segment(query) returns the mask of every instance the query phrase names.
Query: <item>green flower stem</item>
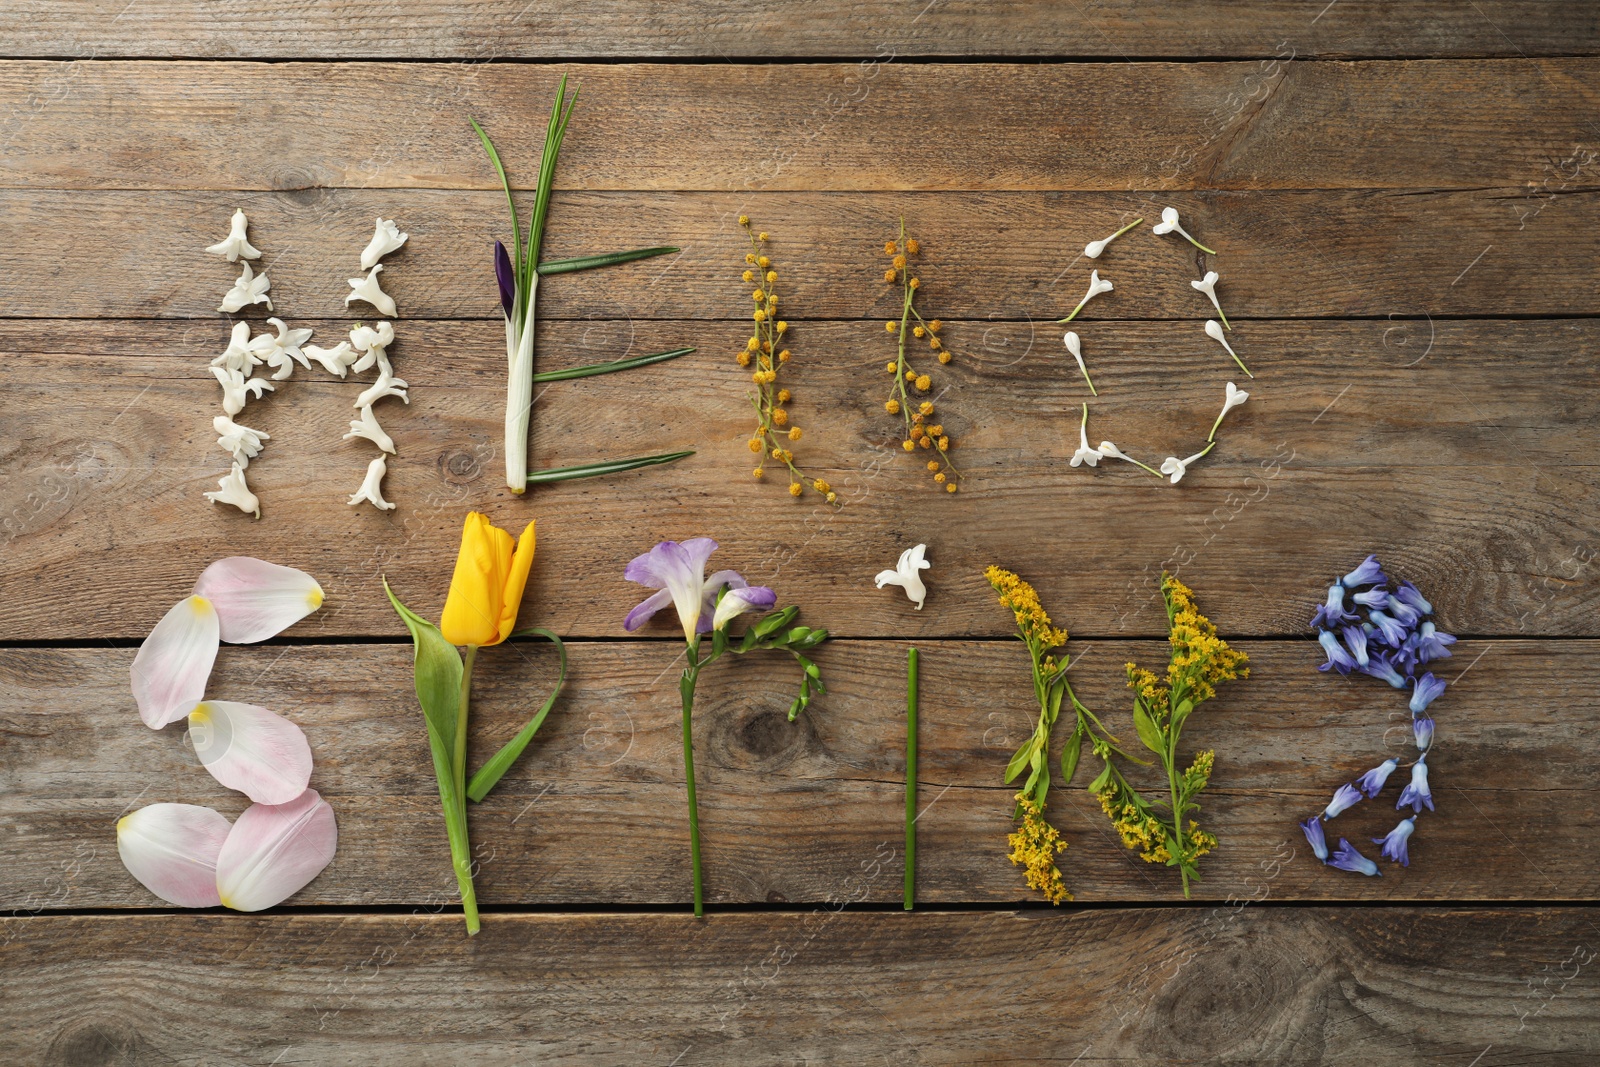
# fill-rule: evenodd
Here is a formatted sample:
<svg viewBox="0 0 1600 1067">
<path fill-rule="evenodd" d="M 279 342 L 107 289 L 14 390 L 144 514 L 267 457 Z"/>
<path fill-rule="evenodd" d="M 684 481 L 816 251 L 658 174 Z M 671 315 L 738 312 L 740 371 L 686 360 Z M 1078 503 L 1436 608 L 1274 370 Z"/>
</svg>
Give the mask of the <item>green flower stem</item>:
<svg viewBox="0 0 1600 1067">
<path fill-rule="evenodd" d="M 1088 295 L 1084 297 L 1067 317 L 1057 321 L 1058 324 L 1063 324 L 1070 323 L 1087 303 L 1090 298 Z"/>
<path fill-rule="evenodd" d="M 464 797 L 465 789 L 465 767 L 471 675 L 478 650 L 477 646 L 467 646 L 460 685 L 456 724 L 456 735 L 452 755 L 452 802 L 446 804 L 447 830 L 450 843 L 452 862 L 456 875 L 469 937 L 478 932 L 480 925 L 473 879 L 472 860 Z"/>
<path fill-rule="evenodd" d="M 457 797 L 464 795 L 466 788 L 465 766 L 466 756 L 471 678 L 479 646 L 466 646 L 460 686 L 452 769 Z"/>
<path fill-rule="evenodd" d="M 1212 255 L 1217 255 L 1215 251 L 1205 246 L 1185 232 L 1183 235 L 1192 245 L 1203 252 Z"/>
<path fill-rule="evenodd" d="M 696 682 L 701 664 L 698 659 L 698 640 L 687 645 L 689 665 L 683 673 L 680 684 L 682 703 L 682 735 L 691 844 L 694 913 L 698 918 L 704 914 L 701 850 L 698 822 L 697 799 L 692 750 L 692 714 Z"/>
<path fill-rule="evenodd" d="M 1121 228 L 1105 240 L 1108 243 L 1135 227 L 1139 225 L 1144 221 L 1141 216 Z"/>
<path fill-rule="evenodd" d="M 917 756 L 919 652 L 913 645 L 908 651 L 907 684 L 907 734 L 905 816 L 905 841 L 903 906 L 906 911 L 913 910 L 915 894 L 915 836 L 917 783 Z"/>
<path fill-rule="evenodd" d="M 1124 454 L 1126 459 L 1150 473 L 1164 480 L 1166 476 L 1161 474 L 1160 472 L 1144 463 Z"/>
</svg>

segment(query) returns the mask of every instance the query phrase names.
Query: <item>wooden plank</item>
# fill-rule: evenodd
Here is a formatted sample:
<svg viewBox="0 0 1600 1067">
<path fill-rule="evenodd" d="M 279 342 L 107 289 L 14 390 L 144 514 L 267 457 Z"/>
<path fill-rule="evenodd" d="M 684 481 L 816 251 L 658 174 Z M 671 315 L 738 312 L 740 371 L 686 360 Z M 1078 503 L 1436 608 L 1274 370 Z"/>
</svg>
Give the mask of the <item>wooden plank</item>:
<svg viewBox="0 0 1600 1067">
<path fill-rule="evenodd" d="M 1456 682 L 1434 706 L 1439 736 L 1430 762 L 1438 812 L 1422 814 L 1408 870 L 1385 862 L 1381 879 L 1334 871 L 1313 861 L 1295 822 L 1323 808 L 1340 782 L 1411 748 L 1405 697 L 1372 679 L 1321 675 L 1313 642 L 1248 642 L 1252 678 L 1227 688 L 1185 732 L 1187 746 L 1213 746 L 1219 755 L 1202 819 L 1222 841 L 1195 890 L 1197 900 L 1444 901 L 1593 899 L 1600 889 L 1589 846 L 1600 827 L 1599 708 L 1589 681 L 1600 659 L 1596 641 L 1463 641 L 1441 675 Z M 904 641 L 835 641 L 818 655 L 830 692 L 793 725 L 784 719 L 795 682 L 793 663 L 769 655 L 720 664 L 704 676 L 696 712 L 696 755 L 708 899 L 716 903 L 818 903 L 874 863 L 884 870 L 863 899 L 895 905 L 902 894 Z M 689 886 L 675 641 L 575 643 L 569 689 L 525 757 L 471 817 L 480 900 L 491 907 L 564 904 L 687 905 Z M 127 687 L 131 648 L 0 650 L 0 815 L 10 859 L 0 871 L 0 908 L 47 910 L 160 906 L 118 862 L 112 825 L 126 809 L 163 800 L 209 804 L 232 818 L 246 803 L 203 772 L 178 726 L 156 735 L 140 724 Z M 224 648 L 209 693 L 271 706 L 303 725 L 318 759 L 311 784 L 332 802 L 340 822 L 340 850 L 332 865 L 292 902 L 295 906 L 447 905 L 456 894 L 426 741 L 410 682 L 409 644 Z M 1012 805 L 1002 768 L 1037 720 L 1023 647 L 1009 640 L 923 642 L 918 893 L 926 904 L 1036 901 L 1006 857 Z M 1060 865 L 1079 902 L 1182 899 L 1176 878 L 1122 848 L 1086 787 L 1094 770 L 1052 793 L 1050 814 L 1071 844 Z M 514 734 L 554 680 L 555 657 L 545 644 L 519 644 L 483 652 L 475 679 L 472 767 Z M 1165 643 L 1078 640 L 1075 691 L 1116 733 L 1132 736 L 1122 662 L 1165 663 Z M 1398 781 L 1377 801 L 1343 814 L 1333 827 L 1366 851 L 1397 822 Z M 1528 811 L 1528 788 L 1539 790 L 1540 814 Z M 414 594 L 410 602 L 432 614 L 437 603 Z"/>
<path fill-rule="evenodd" d="M 1316 12 L 1290 0 L 1249 0 L 1224 7 L 1184 2 L 1145 4 L 1127 11 L 1096 5 L 1063 14 L 1048 5 L 966 2 L 862 7 L 842 0 L 806 0 L 774 9 L 743 8 L 696 0 L 666 6 L 621 0 L 585 4 L 581 13 L 550 0 L 352 0 L 335 6 L 313 5 L 285 13 L 237 0 L 141 0 L 111 18 L 92 0 L 12 0 L 2 54 L 16 56 L 188 56 L 224 58 L 342 58 L 364 60 L 394 56 L 470 60 L 624 57 L 724 60 L 729 57 L 900 57 L 998 55 L 1124 58 L 1128 56 L 1216 57 L 1284 54 L 1337 56 L 1594 54 L 1600 27 L 1585 5 L 1528 0 L 1479 4 L 1466 0 L 1345 0 Z"/>
<path fill-rule="evenodd" d="M 1600 279 L 1600 238 L 1589 224 L 1588 194 L 1535 198 L 1506 189 L 1471 192 L 1081 193 L 711 194 L 557 193 L 545 249 L 552 258 L 671 241 L 685 248 L 677 257 L 556 278 L 540 288 L 542 318 L 726 318 L 747 316 L 748 294 L 736 280 L 747 243 L 735 220 L 747 211 L 775 236 L 774 254 L 792 281 L 785 295 L 797 318 L 880 318 L 899 307 L 882 279 L 882 243 L 903 218 L 924 243 L 925 307 L 944 318 L 1052 321 L 1068 313 L 1087 287 L 1088 266 L 1078 250 L 1136 212 L 1152 220 L 1168 202 L 1216 249 L 1229 318 L 1564 315 L 1595 312 Z M 499 318 L 491 265 L 492 241 L 508 233 L 503 195 L 460 191 L 309 190 L 289 193 L 0 191 L 0 317 L 216 317 L 217 302 L 238 272 L 201 249 L 222 237 L 236 205 L 249 211 L 280 313 L 291 319 L 346 314 L 343 300 L 376 216 L 397 217 L 412 237 L 382 277 L 405 318 Z M 1122 238 L 1097 266 L 1121 291 L 1090 303 L 1084 318 L 1195 318 L 1205 310 L 1186 282 L 1207 268 L 1181 239 L 1153 237 L 1143 228 Z"/>
<path fill-rule="evenodd" d="M 982 914 L 863 914 L 826 907 L 797 914 L 691 917 L 652 915 L 491 915 L 470 944 L 450 916 L 99 917 L 0 919 L 11 1021 L 0 1040 L 8 1062 L 57 1064 L 240 1063 L 521 1064 L 733 1064 L 836 1063 L 1162 1065 L 1183 1061 L 1352 1066 L 1477 1062 L 1477 1067 L 1585 1067 L 1592 1062 L 1600 1002 L 1592 977 L 1594 926 L 1588 909 L 1285 909 L 1265 908 Z"/>
<path fill-rule="evenodd" d="M 66 68 L 42 61 L 0 66 L 1 185 L 37 188 L 296 190 L 325 187 L 495 189 L 495 178 L 466 120 L 472 114 L 494 135 L 518 182 L 529 186 L 558 74 L 567 73 L 584 91 L 563 151 L 559 182 L 570 189 L 656 191 L 945 189 L 1015 191 L 1166 189 L 1388 189 L 1558 186 L 1558 191 L 1593 186 L 1600 59 L 1295 63 L 1269 59 L 1246 63 L 876 65 L 679 65 L 283 64 L 97 62 Z M 1427 114 L 1429 137 L 1416 137 L 1416 115 Z"/>
<path fill-rule="evenodd" d="M 729 355 L 743 327 L 733 322 L 547 323 L 540 366 L 552 368 L 694 344 L 694 355 L 641 371 L 554 385 L 540 395 L 533 431 L 534 463 L 549 466 L 690 446 L 699 454 L 671 467 L 541 488 L 518 502 L 502 488 L 503 331 L 490 322 L 402 322 L 393 355 L 414 399 L 380 415 L 400 447 L 385 484 L 393 515 L 346 507 L 372 449 L 341 440 L 359 384 L 304 371 L 243 416 L 273 437 L 248 474 L 265 505 L 261 523 L 202 499 L 228 467 L 209 425 L 219 398 L 203 362 L 227 341 L 226 323 L 27 321 L 0 322 L 0 511 L 0 639 L 141 638 L 209 560 L 241 550 L 311 570 L 329 591 L 329 605 L 303 633 L 404 636 L 376 580 L 382 572 L 412 597 L 442 598 L 464 512 L 478 507 L 509 527 L 540 519 L 540 547 L 527 602 L 543 622 L 571 635 L 616 636 L 638 589 L 621 579 L 624 562 L 659 539 L 711 534 L 725 544 L 721 560 L 794 599 L 841 635 L 1005 635 L 980 571 L 996 560 L 1027 572 L 1085 635 L 1164 635 L 1155 582 L 1163 566 L 1182 569 L 1229 634 L 1299 635 L 1327 580 L 1372 550 L 1429 592 L 1447 629 L 1480 634 L 1595 635 L 1594 531 L 1597 485 L 1587 442 L 1596 418 L 1596 326 L 1591 320 L 1240 324 L 1234 335 L 1259 374 L 1250 404 L 1230 415 L 1216 450 L 1175 489 L 1125 464 L 1069 469 L 1082 400 L 1092 400 L 1091 440 L 1110 438 L 1151 462 L 1192 452 L 1208 433 L 1232 366 L 1186 323 L 1090 323 L 1081 327 L 1102 395 L 1090 399 L 1050 327 L 953 321 L 945 333 L 955 353 L 940 408 L 971 481 L 959 497 L 940 496 L 881 408 L 890 343 L 876 322 L 803 322 L 793 330 L 794 418 L 808 433 L 795 449 L 803 465 L 836 484 L 848 503 L 838 513 L 752 480 L 746 383 Z M 869 577 L 917 540 L 930 544 L 932 599 L 925 613 L 871 587 Z M 1506 387 L 1537 366 L 1538 390 Z M 331 344 L 340 324 L 316 321 L 317 338 Z"/>
</svg>

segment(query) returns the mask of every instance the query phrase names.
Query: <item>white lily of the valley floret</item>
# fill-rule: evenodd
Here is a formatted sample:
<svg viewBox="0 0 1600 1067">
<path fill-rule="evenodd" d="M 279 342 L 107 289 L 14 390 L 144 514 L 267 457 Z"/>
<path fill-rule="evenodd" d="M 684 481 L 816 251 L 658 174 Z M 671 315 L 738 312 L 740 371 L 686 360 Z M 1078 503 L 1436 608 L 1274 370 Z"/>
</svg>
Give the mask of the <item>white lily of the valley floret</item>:
<svg viewBox="0 0 1600 1067">
<path fill-rule="evenodd" d="M 1250 393 L 1238 389 L 1232 381 L 1226 383 L 1225 400 L 1224 406 L 1214 423 L 1208 441 L 1214 441 L 1216 433 L 1225 415 L 1235 407 L 1240 406 L 1249 399 Z"/>
<path fill-rule="evenodd" d="M 218 436 L 218 444 L 225 451 L 229 452 L 241 466 L 247 466 L 249 460 L 255 458 L 261 451 L 263 441 L 270 439 L 270 435 L 265 432 L 252 429 L 238 424 L 226 415 L 220 415 L 213 418 L 213 427 Z"/>
<path fill-rule="evenodd" d="M 1231 326 L 1227 322 L 1225 314 L 1222 310 L 1215 291 L 1215 286 L 1220 277 L 1216 271 L 1208 271 L 1201 280 L 1190 282 L 1191 286 L 1196 290 L 1206 294 L 1217 311 L 1224 327 L 1231 330 Z"/>
<path fill-rule="evenodd" d="M 380 369 L 380 374 L 376 381 L 359 395 L 353 406 L 357 408 L 369 408 L 384 397 L 398 397 L 409 405 L 409 398 L 407 392 L 408 384 L 405 380 L 393 377 L 385 359 Z"/>
<path fill-rule="evenodd" d="M 265 391 L 275 391 L 275 387 L 270 381 L 257 377 L 246 379 L 242 373 L 221 367 L 212 367 L 211 372 L 223 389 L 223 410 L 230 417 L 241 413 L 249 398 L 259 399 Z"/>
<path fill-rule="evenodd" d="M 359 374 L 377 365 L 381 372 L 390 369 L 385 349 L 394 342 L 394 331 L 392 323 L 380 320 L 375 327 L 358 323 L 350 332 L 350 344 L 363 355 L 352 361 L 351 370 Z"/>
<path fill-rule="evenodd" d="M 1143 218 L 1138 218 L 1122 227 L 1103 240 L 1089 242 L 1085 247 L 1084 254 L 1087 258 L 1097 259 L 1109 244 L 1124 233 L 1143 222 Z"/>
<path fill-rule="evenodd" d="M 1160 236 L 1174 231 L 1182 236 L 1198 249 L 1209 254 L 1216 254 L 1213 250 L 1204 246 L 1183 229 L 1179 222 L 1179 214 L 1177 209 L 1169 206 L 1162 209 L 1162 222 L 1152 227 L 1152 232 Z"/>
<path fill-rule="evenodd" d="M 244 375 L 260 364 L 262 360 L 253 349 L 250 336 L 251 326 L 249 322 L 241 321 L 235 323 L 232 329 L 229 345 L 222 354 L 212 359 L 210 366 L 214 368 L 220 367 L 228 371 Z"/>
<path fill-rule="evenodd" d="M 1097 295 L 1114 290 L 1113 283 L 1108 279 L 1101 279 L 1096 269 L 1091 271 L 1091 278 L 1089 287 L 1085 295 L 1069 315 L 1058 322 L 1065 323 L 1072 321 L 1088 302 Z"/>
<path fill-rule="evenodd" d="M 358 358 L 356 353 L 348 341 L 342 341 L 332 349 L 311 345 L 305 345 L 302 350 L 308 358 L 319 363 L 325 371 L 340 378 L 346 377 L 348 369 Z"/>
<path fill-rule="evenodd" d="M 381 510 L 394 510 L 397 505 L 387 502 L 383 497 L 381 491 L 381 483 L 386 473 L 386 463 L 385 456 L 380 454 L 370 462 L 365 476 L 358 491 L 349 498 L 348 505 L 355 506 L 364 501 Z"/>
<path fill-rule="evenodd" d="M 229 236 L 222 241 L 206 248 L 207 253 L 223 255 L 230 262 L 237 262 L 241 257 L 248 260 L 260 259 L 261 253 L 248 242 L 247 235 L 248 218 L 241 209 L 236 209 L 231 218 Z"/>
<path fill-rule="evenodd" d="M 377 276 L 383 269 L 382 263 L 371 267 L 366 277 L 347 279 L 353 291 L 345 296 L 345 304 L 349 305 L 354 300 L 364 300 L 377 309 L 382 316 L 394 317 L 397 312 L 395 301 L 381 289 Z"/>
<path fill-rule="evenodd" d="M 242 263 L 242 272 L 232 288 L 225 295 L 218 310 L 227 313 L 234 313 L 249 305 L 264 303 L 269 311 L 274 309 L 270 298 L 267 294 L 270 288 L 270 280 L 265 272 L 258 275 L 254 273 L 249 263 Z"/>
<path fill-rule="evenodd" d="M 397 452 L 392 439 L 381 427 L 375 417 L 371 405 L 361 407 L 361 418 L 350 422 L 350 432 L 343 435 L 342 440 L 348 440 L 359 438 L 369 440 L 385 452 L 392 454 Z"/>
<path fill-rule="evenodd" d="M 876 588 L 882 589 L 887 585 L 901 586 L 918 611 L 922 609 L 926 596 L 926 589 L 919 572 L 931 568 L 931 563 L 925 559 L 926 544 L 918 544 L 902 552 L 894 570 L 885 570 L 878 573 L 874 579 Z"/>
<path fill-rule="evenodd" d="M 1207 335 L 1221 344 L 1236 363 L 1249 377 L 1253 378 L 1253 374 L 1248 369 L 1226 339 L 1221 325 L 1215 319 L 1207 319 L 1204 329 Z"/>
<path fill-rule="evenodd" d="M 1102 457 L 1102 453 L 1090 447 L 1086 436 L 1087 412 L 1087 405 L 1084 403 L 1082 420 L 1080 424 L 1080 446 L 1070 460 L 1070 466 L 1076 467 L 1084 463 L 1092 467 L 1097 466 L 1099 461 Z"/>
<path fill-rule="evenodd" d="M 260 501 L 249 489 L 245 481 L 243 464 L 235 461 L 228 474 L 219 480 L 219 490 L 205 492 L 204 496 L 213 503 L 233 505 L 243 512 L 260 519 Z"/>
<path fill-rule="evenodd" d="M 1074 331 L 1067 331 L 1064 336 L 1064 344 L 1076 361 L 1081 373 L 1089 387 L 1092 395 L 1098 395 L 1092 380 L 1088 374 L 1081 350 L 1079 337 Z"/>
<path fill-rule="evenodd" d="M 405 243 L 409 235 L 400 232 L 394 222 L 380 218 L 376 220 L 374 236 L 361 254 L 361 270 L 368 270 L 378 263 L 382 257 L 399 248 Z"/>
<path fill-rule="evenodd" d="M 1169 475 L 1170 483 L 1174 485 L 1178 484 L 1186 474 L 1188 466 L 1205 456 L 1215 444 L 1213 442 L 1208 444 L 1206 448 L 1191 456 L 1181 460 L 1175 457 L 1167 457 L 1163 462 L 1160 468 L 1160 474 Z"/>
<path fill-rule="evenodd" d="M 249 341 L 250 350 L 263 362 L 276 369 L 271 380 L 282 380 L 291 376 L 295 362 L 309 369 L 309 358 L 301 347 L 312 335 L 312 329 L 289 329 L 282 319 L 272 317 L 266 320 L 276 328 L 276 336 L 269 334 L 259 335 Z"/>
</svg>

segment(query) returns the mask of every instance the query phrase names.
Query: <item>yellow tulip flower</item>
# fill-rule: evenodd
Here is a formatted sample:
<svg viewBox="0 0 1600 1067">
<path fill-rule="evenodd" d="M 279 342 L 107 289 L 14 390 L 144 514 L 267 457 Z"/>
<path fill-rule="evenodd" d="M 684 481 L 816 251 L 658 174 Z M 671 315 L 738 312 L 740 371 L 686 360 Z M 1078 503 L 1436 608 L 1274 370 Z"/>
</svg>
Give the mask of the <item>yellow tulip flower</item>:
<svg viewBox="0 0 1600 1067">
<path fill-rule="evenodd" d="M 453 645 L 475 647 L 496 645 L 508 639 L 515 626 L 518 609 L 535 552 L 535 523 L 530 521 L 515 545 L 509 532 L 493 526 L 485 515 L 472 511 L 466 517 L 457 561 L 439 627 L 443 637 Z"/>
</svg>

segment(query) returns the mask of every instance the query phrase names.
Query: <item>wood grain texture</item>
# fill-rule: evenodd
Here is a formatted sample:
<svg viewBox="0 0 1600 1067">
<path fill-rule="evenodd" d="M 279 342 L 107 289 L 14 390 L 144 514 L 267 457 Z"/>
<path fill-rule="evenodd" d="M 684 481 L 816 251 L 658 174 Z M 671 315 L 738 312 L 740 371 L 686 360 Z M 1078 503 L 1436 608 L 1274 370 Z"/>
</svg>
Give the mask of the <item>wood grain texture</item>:
<svg viewBox="0 0 1600 1067">
<path fill-rule="evenodd" d="M 860 5 L 841 0 L 814 0 L 762 8 L 695 0 L 663 5 L 624 0 L 587 3 L 580 9 L 546 0 L 364 0 L 269 10 L 243 0 L 140 0 L 108 19 L 106 7 L 89 0 L 7 0 L 7 33 L 0 40 L 4 55 L 89 58 L 96 56 L 373 59 L 401 55 L 482 62 L 504 59 L 643 57 L 724 61 L 729 57 L 899 57 L 996 55 L 1040 57 L 1257 56 L 1293 48 L 1298 55 L 1391 56 L 1594 54 L 1600 25 L 1585 5 L 1536 0 L 1473 3 L 1469 0 L 1344 0 L 1325 9 L 1287 0 L 1255 0 L 1223 6 L 1182 0 L 1127 7 L 1091 1 L 1062 11 L 1053 5 L 1027 2 Z"/>
<path fill-rule="evenodd" d="M 1477 1067 L 1584 1067 L 1593 1062 L 1600 1007 L 1593 976 L 1594 923 L 1587 909 L 1396 910 L 1383 921 L 1344 909 L 1283 910 L 1268 908 L 1068 913 L 862 914 L 826 907 L 802 914 L 690 917 L 634 915 L 485 916 L 484 932 L 467 944 L 452 916 L 103 917 L 0 919 L 11 1021 L 0 1038 L 7 1061 L 62 1067 L 141 1067 L 172 1062 L 427 1065 L 446 1063 L 581 1065 L 835 1063 L 1160 1065 L 1195 1062 L 1360 1067 L 1477 1061 Z"/>
<path fill-rule="evenodd" d="M 495 177 L 466 120 L 472 114 L 494 136 L 516 182 L 529 186 L 558 74 L 583 87 L 557 175 L 561 186 L 593 190 L 907 190 L 1350 189 L 1593 186 L 1600 59 L 1296 63 L 1281 58 L 1239 63 L 873 65 L 543 66 L 458 64 L 265 64 L 96 62 L 72 66 L 17 61 L 0 69 L 0 186 L 127 189 L 496 188 Z M 1416 115 L 1427 114 L 1428 137 L 1416 136 Z"/>
<path fill-rule="evenodd" d="M 952 321 L 945 334 L 959 358 L 940 374 L 940 410 L 971 480 L 961 496 L 939 494 L 882 409 L 891 344 L 876 322 L 800 322 L 792 332 L 793 416 L 807 434 L 794 448 L 804 466 L 838 486 L 847 503 L 838 513 L 750 478 L 748 383 L 730 356 L 744 327 L 734 322 L 546 323 L 539 364 L 548 369 L 692 344 L 696 354 L 648 369 L 551 386 L 539 396 L 532 439 L 534 463 L 547 467 L 683 447 L 700 451 L 675 466 L 541 488 L 519 501 L 502 488 L 503 331 L 490 322 L 401 322 L 393 352 L 398 373 L 413 384 L 411 406 L 388 401 L 379 416 L 400 446 L 385 484 L 394 514 L 345 507 L 373 451 L 363 442 L 340 442 L 361 384 L 303 371 L 241 416 L 273 437 L 248 473 L 265 506 L 261 522 L 202 499 L 228 467 L 209 423 L 221 404 L 204 362 L 227 341 L 225 322 L 0 322 L 0 417 L 11 429 L 0 445 L 0 636 L 11 639 L 141 638 L 211 559 L 240 550 L 310 570 L 329 590 L 329 604 L 300 633 L 404 636 L 377 583 L 381 573 L 414 598 L 443 596 L 465 511 L 476 507 L 514 529 L 537 517 L 541 535 L 527 609 L 565 635 L 615 636 L 639 589 L 621 579 L 624 562 L 659 539 L 711 534 L 726 546 L 717 560 L 777 589 L 841 635 L 956 636 L 1010 632 L 979 573 L 993 561 L 1023 570 L 1083 635 L 1165 635 L 1155 583 L 1163 566 L 1182 570 L 1227 634 L 1300 635 L 1327 581 L 1372 550 L 1436 601 L 1444 628 L 1469 634 L 1594 635 L 1596 473 L 1585 444 L 1597 417 L 1596 325 L 1590 320 L 1239 323 L 1234 339 L 1257 371 L 1251 402 L 1228 416 L 1217 449 L 1175 489 L 1124 463 L 1069 469 L 1082 400 L 1091 400 L 1090 439 L 1112 439 L 1148 462 L 1193 452 L 1208 433 L 1232 366 L 1191 323 L 1088 322 L 1080 326 L 1102 395 L 1089 397 L 1051 327 Z M 932 600 L 924 613 L 869 580 L 918 540 L 930 545 Z M 1541 380 L 1536 391 L 1506 387 L 1534 366 Z M 341 324 L 317 321 L 315 338 L 331 344 Z"/>
<path fill-rule="evenodd" d="M 1185 747 L 1214 747 L 1218 761 L 1200 818 L 1223 843 L 1203 864 L 1195 899 L 1209 901 L 1586 900 L 1600 892 L 1590 845 L 1600 828 L 1600 772 L 1594 755 L 1600 711 L 1589 682 L 1600 660 L 1600 642 L 1463 641 L 1440 675 L 1455 682 L 1432 709 L 1440 726 L 1430 763 L 1438 813 L 1422 813 L 1408 870 L 1385 862 L 1381 879 L 1326 869 L 1312 858 L 1295 822 L 1323 808 L 1339 783 L 1411 748 L 1405 697 L 1374 679 L 1330 677 L 1314 670 L 1322 658 L 1314 642 L 1245 642 L 1252 678 L 1226 688 L 1185 731 Z M 883 871 L 861 899 L 896 904 L 901 894 L 904 759 L 904 641 L 836 641 L 818 654 L 830 692 L 794 724 L 784 718 L 797 677 L 787 657 L 749 657 L 719 664 L 703 678 L 696 710 L 696 759 L 709 902 L 806 904 L 829 900 L 871 868 Z M 687 906 L 689 879 L 677 693 L 681 646 L 669 640 L 574 644 L 570 687 L 522 760 L 471 817 L 480 901 L 491 907 L 572 903 Z M 133 650 L 92 648 L 0 651 L 0 814 L 9 860 L 0 871 L 0 909 L 41 910 L 162 906 L 118 862 L 113 825 L 127 809 L 163 800 L 207 804 L 233 818 L 246 804 L 203 771 L 178 726 L 154 734 L 140 723 L 127 686 Z M 208 693 L 270 706 L 302 725 L 318 758 L 311 784 L 333 804 L 341 841 L 334 863 L 290 905 L 453 906 L 456 894 L 423 725 L 411 689 L 409 644 L 224 648 Z M 1023 646 L 1011 640 L 922 642 L 918 898 L 926 903 L 1038 901 L 1006 858 L 1012 806 L 1002 770 L 1037 720 Z M 1097 770 L 1087 758 L 1074 786 L 1053 790 L 1048 813 L 1072 844 L 1059 863 L 1079 902 L 1182 900 L 1176 876 L 1123 849 L 1085 788 Z M 554 681 L 555 656 L 548 646 L 520 644 L 484 651 L 475 674 L 472 767 L 514 735 Z M 1165 642 L 1076 641 L 1075 692 L 1119 735 L 1132 736 L 1123 662 L 1165 663 Z M 1330 824 L 1364 851 L 1395 825 L 1403 771 L 1383 794 Z M 411 604 L 432 614 L 438 605 L 412 594 Z"/>
<path fill-rule="evenodd" d="M 554 278 L 540 288 L 541 319 L 729 318 L 747 316 L 748 292 L 737 280 L 746 243 L 736 218 L 746 211 L 774 235 L 774 257 L 791 280 L 784 294 L 797 318 L 880 318 L 897 306 L 882 279 L 882 248 L 902 217 L 927 248 L 918 272 L 928 288 L 921 306 L 943 318 L 1051 321 L 1068 313 L 1088 286 L 1082 246 L 1141 214 L 1152 222 L 1167 203 L 1221 256 L 1207 262 L 1180 238 L 1151 236 L 1147 225 L 1123 237 L 1094 265 L 1120 289 L 1091 303 L 1083 318 L 1201 318 L 1206 305 L 1186 283 L 1212 266 L 1223 275 L 1224 306 L 1231 318 L 1517 316 L 1592 314 L 1600 281 L 1600 236 L 1591 224 L 1592 193 L 1538 196 L 1504 189 L 1450 192 L 713 194 L 557 192 L 545 245 L 550 258 L 673 242 L 684 249 L 679 256 Z M 503 196 L 483 191 L 308 190 L 281 193 L 0 191 L 0 317 L 216 317 L 216 305 L 239 271 L 202 249 L 223 237 L 235 206 L 247 210 L 280 313 L 291 319 L 345 314 L 343 300 L 376 216 L 398 219 L 412 239 L 390 262 L 381 282 L 399 303 L 401 318 L 500 318 L 492 271 L 492 241 L 509 233 Z"/>
</svg>

